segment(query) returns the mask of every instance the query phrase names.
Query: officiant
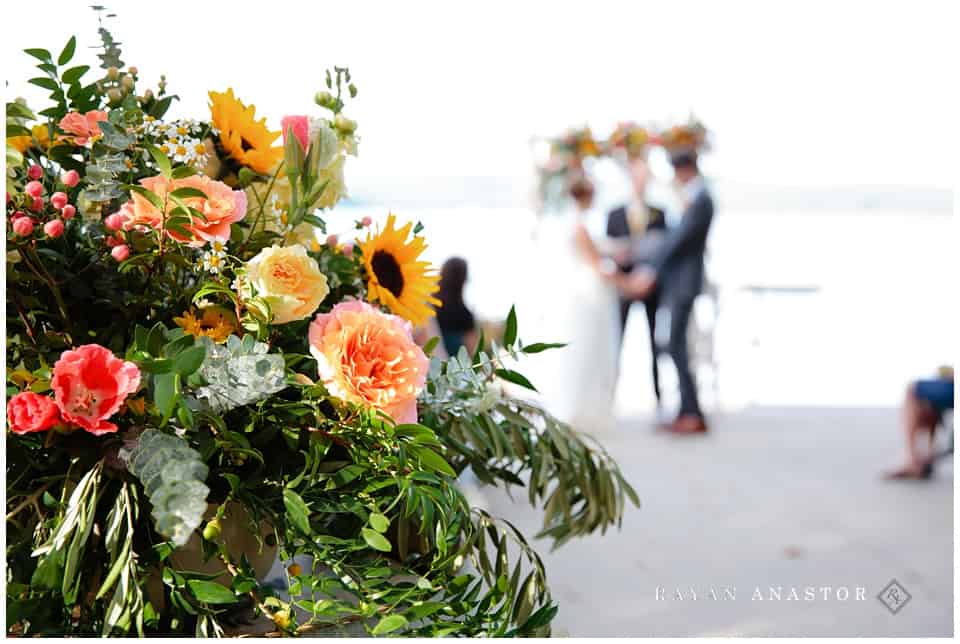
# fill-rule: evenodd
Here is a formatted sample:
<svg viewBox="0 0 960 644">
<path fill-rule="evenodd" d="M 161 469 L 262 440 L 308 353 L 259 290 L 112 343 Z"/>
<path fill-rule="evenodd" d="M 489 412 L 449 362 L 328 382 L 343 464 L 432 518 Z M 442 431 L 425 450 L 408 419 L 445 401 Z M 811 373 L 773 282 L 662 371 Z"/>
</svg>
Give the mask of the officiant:
<svg viewBox="0 0 960 644">
<path fill-rule="evenodd" d="M 621 124 L 611 137 L 610 144 L 613 149 L 620 151 L 630 178 L 633 191 L 629 202 L 609 211 L 607 218 L 606 233 L 609 238 L 626 242 L 616 257 L 617 271 L 622 278 L 638 267 L 648 264 L 661 240 L 666 227 L 664 212 L 650 204 L 647 198 L 647 188 L 650 177 L 647 156 L 651 139 L 647 130 L 632 124 Z M 620 336 L 622 345 L 623 334 L 634 302 L 643 304 L 646 316 L 651 353 L 653 385 L 659 414 L 661 396 L 657 355 L 659 350 L 656 341 L 656 314 L 660 304 L 660 288 L 656 286 L 644 296 L 621 294 L 619 301 Z"/>
<path fill-rule="evenodd" d="M 664 428 L 675 434 L 702 434 L 708 430 L 699 403 L 695 381 L 689 362 L 687 331 L 695 300 L 704 286 L 704 261 L 708 235 L 714 212 L 713 200 L 698 167 L 698 153 L 705 145 L 706 131 L 700 123 L 692 122 L 687 124 L 674 126 L 660 135 L 659 140 L 669 155 L 674 171 L 674 182 L 681 198 L 683 213 L 680 223 L 668 232 L 647 263 L 633 270 L 620 284 L 627 296 L 646 297 L 660 287 L 663 305 L 670 313 L 668 350 L 676 368 L 680 391 L 680 409 L 676 420 Z"/>
</svg>

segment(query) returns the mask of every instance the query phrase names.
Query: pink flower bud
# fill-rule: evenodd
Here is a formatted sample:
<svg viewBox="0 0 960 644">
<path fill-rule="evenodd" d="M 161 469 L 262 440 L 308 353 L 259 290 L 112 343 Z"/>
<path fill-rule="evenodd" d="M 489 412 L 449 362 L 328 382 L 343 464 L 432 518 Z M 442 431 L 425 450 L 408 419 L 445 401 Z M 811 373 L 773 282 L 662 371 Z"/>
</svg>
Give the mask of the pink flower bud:
<svg viewBox="0 0 960 644">
<path fill-rule="evenodd" d="M 353 242 L 346 242 L 341 250 L 343 254 L 348 257 L 352 256 L 354 248 Z"/>
<path fill-rule="evenodd" d="M 29 167 L 27 174 L 29 178 L 33 180 L 39 180 L 43 175 L 43 169 L 38 165 L 34 164 Z"/>
<path fill-rule="evenodd" d="M 123 225 L 124 221 L 123 216 L 118 213 L 115 213 L 108 216 L 104 219 L 104 224 L 106 228 L 112 231 L 117 231 L 121 229 Z"/>
<path fill-rule="evenodd" d="M 330 234 L 327 238 L 326 242 L 328 246 L 332 248 L 336 247 L 338 240 L 338 236 L 335 234 Z"/>
<path fill-rule="evenodd" d="M 43 192 L 43 187 L 41 183 L 35 180 L 27 183 L 25 188 L 25 192 L 30 196 L 35 198 L 41 196 Z"/>
<path fill-rule="evenodd" d="M 129 246 L 122 244 L 114 247 L 111 252 L 111 256 L 118 262 L 122 262 L 128 258 L 130 254 Z"/>
<path fill-rule="evenodd" d="M 23 216 L 17 218 L 13 221 L 12 226 L 14 233 L 22 237 L 26 237 L 33 233 L 34 223 L 31 217 Z"/>
<path fill-rule="evenodd" d="M 372 217 L 368 216 L 365 216 L 361 221 L 362 226 L 367 227 L 369 227 L 372 223 Z"/>
<path fill-rule="evenodd" d="M 7 190 L 6 195 L 6 203 L 10 203 L 12 200 L 12 198 L 9 192 Z"/>
<path fill-rule="evenodd" d="M 55 192 L 50 199 L 51 203 L 54 207 L 58 209 L 62 209 L 68 202 L 68 196 L 63 192 Z"/>
<path fill-rule="evenodd" d="M 66 204 L 62 209 L 61 214 L 64 220 L 68 220 L 72 219 L 76 213 L 76 208 L 70 204 Z"/>
<path fill-rule="evenodd" d="M 46 234 L 51 238 L 58 238 L 63 234 L 65 226 L 62 220 L 55 219 L 44 224 L 43 229 Z"/>
<path fill-rule="evenodd" d="M 28 207 L 35 212 L 41 212 L 44 208 L 44 201 L 41 197 L 37 197 L 32 200 L 32 204 Z"/>
<path fill-rule="evenodd" d="M 79 173 L 75 170 L 70 170 L 65 173 L 61 175 L 61 182 L 66 186 L 71 188 L 76 186 L 79 181 Z"/>
<path fill-rule="evenodd" d="M 24 212 L 20 211 L 14 211 L 10 216 L 11 221 L 15 220 L 26 215 Z"/>
</svg>

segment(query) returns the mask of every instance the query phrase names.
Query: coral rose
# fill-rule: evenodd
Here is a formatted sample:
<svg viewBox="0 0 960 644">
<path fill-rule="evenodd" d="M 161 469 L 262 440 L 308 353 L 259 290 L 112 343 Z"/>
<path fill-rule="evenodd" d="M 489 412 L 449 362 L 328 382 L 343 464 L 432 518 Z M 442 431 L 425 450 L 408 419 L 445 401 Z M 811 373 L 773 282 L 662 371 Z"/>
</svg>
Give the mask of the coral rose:
<svg viewBox="0 0 960 644">
<path fill-rule="evenodd" d="M 398 423 L 411 423 L 417 420 L 416 400 L 426 381 L 429 361 L 421 348 L 413 341 L 411 324 L 397 316 L 383 313 L 365 302 L 355 300 L 340 303 L 328 314 L 318 314 L 310 326 L 309 341 L 311 354 L 317 359 L 319 376 L 330 393 L 344 400 L 376 408 L 388 414 Z"/>
<path fill-rule="evenodd" d="M 17 434 L 44 431 L 60 422 L 60 415 L 56 404 L 51 398 L 28 391 L 13 396 L 7 403 L 7 417 L 10 430 Z"/>
<path fill-rule="evenodd" d="M 62 418 L 96 435 L 117 431 L 117 426 L 106 420 L 116 413 L 128 395 L 136 391 L 140 382 L 140 371 L 134 363 L 121 360 L 105 347 L 93 343 L 64 352 L 54 366 L 51 384 Z"/>
<path fill-rule="evenodd" d="M 296 244 L 288 247 L 273 246 L 265 248 L 247 263 L 247 276 L 259 295 L 269 302 L 273 315 L 272 324 L 282 324 L 306 318 L 313 314 L 329 292 L 326 276 L 321 272 L 316 261 L 308 255 L 306 250 L 302 245 Z"/>
<path fill-rule="evenodd" d="M 195 175 L 180 179 L 170 179 L 160 175 L 140 180 L 140 184 L 157 195 L 167 203 L 167 217 L 177 207 L 173 200 L 165 199 L 168 193 L 181 188 L 194 188 L 204 193 L 205 197 L 188 197 L 181 199 L 186 205 L 201 212 L 206 220 L 194 216 L 184 228 L 191 234 L 187 236 L 172 230 L 167 230 L 167 234 L 173 239 L 199 247 L 215 239 L 229 239 L 231 224 L 244 218 L 247 207 L 247 197 L 243 191 L 233 190 L 225 184 L 203 175 Z M 124 227 L 129 229 L 135 226 L 144 226 L 160 230 L 162 217 L 160 210 L 140 194 L 134 193 L 131 199 L 119 210 L 125 219 Z"/>
<path fill-rule="evenodd" d="M 64 116 L 59 123 L 59 127 L 69 134 L 73 135 L 75 144 L 82 146 L 87 144 L 91 138 L 102 135 L 98 122 L 108 120 L 106 111 L 92 110 L 83 115 L 78 112 L 71 112 Z"/>
</svg>

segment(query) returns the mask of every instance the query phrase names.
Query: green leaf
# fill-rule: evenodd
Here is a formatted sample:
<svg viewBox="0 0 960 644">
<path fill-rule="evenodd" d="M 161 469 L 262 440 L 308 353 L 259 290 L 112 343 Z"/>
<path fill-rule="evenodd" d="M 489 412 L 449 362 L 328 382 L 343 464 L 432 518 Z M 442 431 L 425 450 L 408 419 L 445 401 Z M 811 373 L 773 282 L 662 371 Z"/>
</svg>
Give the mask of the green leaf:
<svg viewBox="0 0 960 644">
<path fill-rule="evenodd" d="M 143 187 L 144 186 L 126 184 L 123 188 L 137 193 L 146 199 L 156 208 L 162 212 L 164 209 L 164 202 L 157 194 Z"/>
<path fill-rule="evenodd" d="M 376 636 L 392 632 L 407 625 L 408 621 L 403 615 L 397 614 L 391 614 L 380 620 L 372 630 L 372 634 Z"/>
<path fill-rule="evenodd" d="M 137 366 L 143 371 L 154 374 L 160 374 L 169 373 L 173 368 L 173 363 L 171 360 L 163 359 L 137 361 Z"/>
<path fill-rule="evenodd" d="M 538 342 L 523 347 L 521 352 L 528 354 L 536 354 L 551 349 L 567 347 L 566 343 L 546 343 Z"/>
<path fill-rule="evenodd" d="M 390 521 L 385 515 L 378 513 L 374 513 L 370 515 L 369 520 L 371 527 L 379 533 L 385 533 L 389 527 Z"/>
<path fill-rule="evenodd" d="M 65 71 L 62 75 L 63 82 L 69 84 L 76 84 L 79 80 L 90 68 L 88 65 L 79 65 L 71 68 Z"/>
<path fill-rule="evenodd" d="M 423 348 L 424 352 L 428 357 L 431 356 L 434 350 L 440 342 L 440 336 L 435 336 L 430 338 Z"/>
<path fill-rule="evenodd" d="M 194 346 L 187 349 L 178 354 L 174 360 L 174 370 L 182 376 L 187 376 L 197 371 L 201 366 L 206 354 L 205 346 L 200 346 Z"/>
<path fill-rule="evenodd" d="M 197 174 L 197 170 L 193 167 L 184 165 L 185 166 L 179 166 L 173 170 L 172 175 L 172 179 L 180 179 L 188 177 Z"/>
<path fill-rule="evenodd" d="M 169 193 L 169 196 L 179 199 L 189 198 L 194 197 L 203 198 L 207 197 L 206 193 L 196 188 L 190 187 L 181 187 Z"/>
<path fill-rule="evenodd" d="M 503 340 L 503 344 L 508 348 L 512 346 L 516 340 L 517 334 L 517 318 L 514 305 L 513 307 L 512 305 L 510 311 L 507 317 Z"/>
<path fill-rule="evenodd" d="M 390 552 L 392 549 L 390 542 L 380 533 L 372 529 L 365 527 L 361 529 L 361 533 L 364 539 L 369 546 L 379 551 L 386 552 Z"/>
<path fill-rule="evenodd" d="M 496 375 L 505 380 L 514 384 L 524 387 L 533 391 L 538 391 L 526 377 L 515 371 L 501 368 L 495 370 Z"/>
<path fill-rule="evenodd" d="M 55 81 L 49 78 L 45 77 L 36 77 L 27 80 L 27 82 L 48 90 L 55 91 L 59 89 L 59 84 Z"/>
<path fill-rule="evenodd" d="M 418 457 L 421 465 L 431 470 L 440 472 L 449 476 L 455 477 L 456 473 L 444 458 L 429 448 L 426 448 L 415 451 Z"/>
<path fill-rule="evenodd" d="M 22 50 L 29 55 L 45 63 L 52 64 L 52 55 L 48 50 L 44 49 L 34 48 Z"/>
<path fill-rule="evenodd" d="M 293 525 L 304 534 L 310 534 L 309 516 L 310 512 L 309 507 L 297 493 L 289 489 L 284 489 L 283 494 L 284 505 L 286 510 L 287 516 Z"/>
<path fill-rule="evenodd" d="M 165 423 L 172 413 L 179 397 L 179 374 L 175 373 L 166 373 L 154 376 L 154 401 L 163 419 L 162 424 Z"/>
<path fill-rule="evenodd" d="M 169 177 L 172 175 L 172 167 L 169 158 L 159 150 L 156 146 L 149 145 L 145 147 L 156 163 L 161 172 L 164 176 Z M 157 207 L 162 209 L 162 205 Z"/>
<path fill-rule="evenodd" d="M 231 604 L 236 602 L 237 598 L 231 590 L 217 582 L 201 580 L 188 579 L 186 584 L 196 599 L 202 602 L 210 604 Z"/>
<path fill-rule="evenodd" d="M 65 65 L 71 60 L 74 54 L 76 46 L 76 37 L 72 36 L 62 51 L 57 61 L 58 65 Z"/>
</svg>

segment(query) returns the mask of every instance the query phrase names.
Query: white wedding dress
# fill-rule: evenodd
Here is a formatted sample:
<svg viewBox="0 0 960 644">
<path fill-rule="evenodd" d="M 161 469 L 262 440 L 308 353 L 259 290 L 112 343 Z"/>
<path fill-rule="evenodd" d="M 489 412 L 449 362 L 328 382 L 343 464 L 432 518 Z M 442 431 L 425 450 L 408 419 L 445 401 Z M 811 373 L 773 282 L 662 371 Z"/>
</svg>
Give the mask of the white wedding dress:
<svg viewBox="0 0 960 644">
<path fill-rule="evenodd" d="M 572 212 L 545 216 L 539 224 L 532 255 L 532 283 L 524 302 L 527 306 L 518 306 L 518 312 L 529 311 L 520 321 L 521 337 L 527 341 L 566 342 L 567 346 L 526 357 L 517 368 L 530 378 L 541 394 L 540 400 L 550 412 L 579 431 L 596 434 L 609 431 L 614 423 L 613 407 L 618 365 L 619 337 L 618 295 L 615 288 L 598 275 L 576 241 L 578 221 L 585 226 L 595 246 L 604 254 L 609 244 L 604 233 L 604 212 L 590 211 L 580 214 Z"/>
</svg>

